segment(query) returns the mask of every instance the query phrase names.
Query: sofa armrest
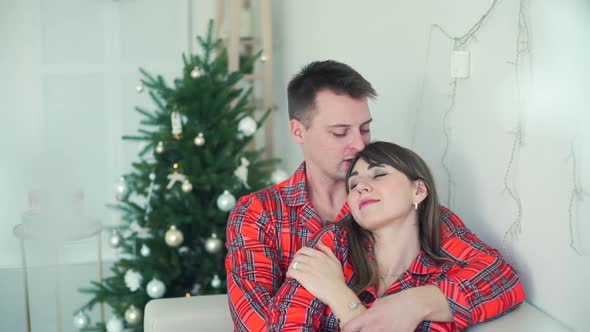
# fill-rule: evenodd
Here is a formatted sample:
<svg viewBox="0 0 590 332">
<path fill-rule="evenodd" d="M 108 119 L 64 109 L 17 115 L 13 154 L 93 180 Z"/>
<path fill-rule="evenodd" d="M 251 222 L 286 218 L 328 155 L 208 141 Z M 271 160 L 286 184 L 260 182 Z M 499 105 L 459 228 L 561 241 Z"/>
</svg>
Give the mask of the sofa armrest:
<svg viewBox="0 0 590 332">
<path fill-rule="evenodd" d="M 233 331 L 233 324 L 229 312 L 226 293 L 221 295 L 212 295 L 176 298 L 171 298 L 152 300 L 145 306 L 144 325 L 144 332 L 178 332 L 211 331 Z"/>
<path fill-rule="evenodd" d="M 508 331 L 531 332 L 567 332 L 569 330 L 558 322 L 526 302 L 523 302 L 517 309 L 501 317 L 468 328 L 468 332 L 491 332 Z"/>
<path fill-rule="evenodd" d="M 233 325 L 229 311 L 227 294 L 219 295 L 198 296 L 187 298 L 172 298 L 152 300 L 145 307 L 144 332 L 178 332 L 211 331 L 233 331 Z M 512 312 L 498 318 L 469 328 L 468 332 L 501 332 L 508 331 L 531 332 L 565 332 L 570 331 L 558 322 L 528 303 L 524 302 Z"/>
</svg>

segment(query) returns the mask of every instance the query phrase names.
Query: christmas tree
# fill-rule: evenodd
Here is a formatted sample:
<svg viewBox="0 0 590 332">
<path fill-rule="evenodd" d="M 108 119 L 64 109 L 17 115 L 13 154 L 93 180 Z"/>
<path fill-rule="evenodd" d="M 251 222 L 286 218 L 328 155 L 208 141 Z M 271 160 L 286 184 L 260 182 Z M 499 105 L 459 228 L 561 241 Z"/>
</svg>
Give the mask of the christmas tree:
<svg viewBox="0 0 590 332">
<path fill-rule="evenodd" d="M 139 161 L 132 164 L 133 171 L 123 176 L 117 188 L 117 203 L 112 206 L 122 212 L 123 225 L 109 230 L 109 243 L 122 254 L 111 269 L 113 274 L 101 282 L 93 281 L 91 287 L 79 290 L 94 297 L 74 316 L 74 325 L 84 331 L 106 330 L 119 332 L 124 326 L 132 331 L 143 331 L 142 312 L 147 301 L 156 298 L 225 293 L 225 231 L 228 213 L 235 203 L 235 198 L 268 185 L 276 159 L 263 160 L 263 149 L 254 150 L 248 148 L 253 136 L 269 114 L 269 109 L 257 121 L 252 118 L 256 109 L 252 102 L 252 88 L 240 88 L 244 74 L 251 71 L 261 53 L 246 59 L 238 71 L 229 72 L 227 54 L 221 40 L 213 40 L 211 21 L 206 38 L 196 37 L 203 51 L 200 55 L 183 55 L 184 65 L 182 75 L 169 86 L 161 76 L 154 77 L 141 68 L 143 78 L 138 90 L 146 89 L 157 108 L 153 111 L 137 107 L 137 111 L 143 115 L 142 126 L 137 136 L 123 136 L 127 140 L 146 141 L 146 145 L 139 155 Z M 86 313 L 98 303 L 107 303 L 115 316 L 106 323 L 102 321 L 90 327 Z"/>
</svg>

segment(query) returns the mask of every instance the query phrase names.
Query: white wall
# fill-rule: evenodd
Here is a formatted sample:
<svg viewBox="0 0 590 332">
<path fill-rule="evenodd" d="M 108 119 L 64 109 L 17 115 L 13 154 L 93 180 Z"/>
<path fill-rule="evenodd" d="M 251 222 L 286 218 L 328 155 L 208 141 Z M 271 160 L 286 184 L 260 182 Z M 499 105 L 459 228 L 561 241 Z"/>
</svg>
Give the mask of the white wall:
<svg viewBox="0 0 590 332">
<path fill-rule="evenodd" d="M 515 59 L 519 1 L 501 1 L 478 32 L 476 40 L 466 45 L 472 56 L 472 78 L 458 81 L 455 108 L 446 116 L 450 141 L 446 144 L 443 118 L 450 104 L 449 63 L 452 42 L 430 27 L 438 23 L 453 35 L 464 34 L 481 16 L 492 1 L 449 0 L 391 1 L 294 0 L 273 2 L 275 85 L 279 112 L 275 116 L 276 150 L 285 161 L 285 167 L 291 172 L 302 160 L 297 147 L 285 134 L 287 127 L 285 87 L 290 77 L 303 65 L 312 60 L 332 58 L 347 62 L 366 76 L 376 87 L 381 97 L 372 105 L 374 138 L 395 141 L 414 148 L 429 162 L 436 175 L 443 200 L 448 201 L 448 173 L 454 183 L 450 205 L 483 240 L 502 249 L 520 270 L 530 302 L 579 332 L 590 322 L 583 305 L 589 299 L 590 255 L 589 196 L 581 196 L 570 203 L 573 187 L 588 191 L 590 180 L 586 171 L 590 162 L 588 111 L 590 6 L 585 0 L 526 1 L 532 53 L 522 59 L 519 103 L 514 67 L 506 63 Z M 11 231 L 28 205 L 27 192 L 42 185 L 66 204 L 74 191 L 81 188 L 85 194 L 85 213 L 107 224 L 117 223 L 117 215 L 103 206 L 113 200 L 113 184 L 137 156 L 137 145 L 120 141 L 120 135 L 134 132 L 139 118 L 132 110 L 135 105 L 150 105 L 145 95 L 135 94 L 139 65 L 168 76 L 177 75 L 181 64 L 179 54 L 188 47 L 189 20 L 186 1 L 147 0 L 143 1 L 0 0 L 0 70 L 4 76 L 0 83 L 0 152 L 0 272 L 9 270 L 5 285 L 20 292 L 0 299 L 0 330 L 22 327 L 23 311 L 15 310 L 23 303 L 11 300 L 20 294 L 22 284 L 12 288 L 10 283 L 20 281 L 19 244 Z M 517 203 L 503 190 L 514 138 L 511 133 L 521 123 L 524 142 L 517 148 L 507 183 L 522 201 L 522 234 L 503 242 L 504 234 L 518 215 Z M 202 34 L 207 19 L 213 16 L 215 1 L 193 0 L 192 32 Z M 64 249 L 63 260 L 81 262 L 94 260 L 93 241 L 87 241 L 84 248 Z M 570 246 L 570 218 L 574 231 L 574 245 L 583 253 L 580 257 Z M 81 304 L 79 298 L 69 298 L 70 307 Z M 572 141 L 576 159 L 568 158 Z M 64 314 L 64 329 L 72 326 Z M 81 279 L 91 280 L 91 271 Z"/>
<path fill-rule="evenodd" d="M 140 118 L 133 108 L 139 105 L 154 108 L 146 92 L 138 95 L 136 88 L 140 78 L 138 66 L 168 78 L 180 75 L 182 64 L 181 53 L 191 48 L 197 51 L 195 34 L 204 35 L 209 18 L 214 17 L 215 2 L 206 0 L 165 1 L 161 0 L 123 1 L 67 0 L 0 0 L 0 71 L 4 77 L 0 80 L 0 213 L 0 277 L 3 295 L 0 299 L 0 331 L 23 331 L 25 323 L 23 271 L 18 239 L 13 235 L 13 227 L 21 221 L 21 214 L 29 208 L 28 192 L 41 190 L 44 209 L 50 208 L 53 218 L 45 220 L 42 237 L 51 241 L 25 240 L 27 263 L 30 267 L 29 286 L 31 303 L 33 331 L 72 331 L 72 311 L 90 298 L 77 292 L 77 288 L 89 285 L 90 280 L 96 280 L 97 243 L 95 238 L 65 244 L 55 240 L 87 225 L 81 215 L 100 221 L 104 225 L 118 224 L 120 215 L 104 206 L 114 202 L 114 189 L 119 176 L 131 169 L 131 162 L 137 160 L 139 144 L 121 141 L 121 135 L 136 133 Z M 80 191 L 85 195 L 81 214 L 75 214 L 74 195 Z M 107 246 L 103 238 L 103 260 L 112 261 L 118 254 Z M 55 305 L 58 294 L 62 305 Z"/>
<path fill-rule="evenodd" d="M 590 117 L 589 113 L 590 71 L 588 61 L 590 54 L 590 3 L 584 0 L 558 1 L 523 1 L 530 39 L 530 53 L 520 57 L 519 80 L 517 84 L 515 66 L 507 62 L 515 62 L 520 1 L 500 1 L 472 40 L 462 49 L 470 51 L 472 64 L 471 78 L 457 80 L 454 108 L 450 108 L 453 93 L 449 68 L 453 42 L 431 26 L 437 23 L 453 36 L 462 36 L 480 19 L 492 2 L 463 0 L 443 1 L 321 1 L 305 0 L 275 3 L 275 21 L 276 87 L 284 87 L 276 93 L 280 111 L 275 118 L 277 148 L 291 172 L 302 161 L 298 148 L 284 133 L 288 129 L 285 89 L 288 80 L 308 61 L 332 58 L 351 64 L 373 83 L 380 96 L 373 106 L 373 139 L 393 141 L 413 148 L 428 161 L 435 174 L 442 199 L 485 241 L 501 249 L 520 272 L 530 302 L 575 331 L 585 331 L 590 321 L 585 304 L 590 298 L 590 252 L 589 195 L 578 195 L 571 201 L 574 186 L 580 191 L 590 191 L 590 178 L 587 171 L 590 160 Z M 517 219 L 522 224 L 521 233 L 504 240 L 506 232 Z M 518 127 L 522 134 L 522 141 L 511 155 Z M 573 146 L 575 158 L 569 156 Z"/>
</svg>

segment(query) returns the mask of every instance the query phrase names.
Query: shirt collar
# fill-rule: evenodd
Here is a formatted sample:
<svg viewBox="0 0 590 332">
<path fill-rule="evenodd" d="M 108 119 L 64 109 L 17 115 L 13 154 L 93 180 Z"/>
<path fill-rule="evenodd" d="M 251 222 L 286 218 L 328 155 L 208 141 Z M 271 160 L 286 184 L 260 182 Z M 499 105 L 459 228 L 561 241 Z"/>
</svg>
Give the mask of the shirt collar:
<svg viewBox="0 0 590 332">
<path fill-rule="evenodd" d="M 410 266 L 409 269 L 410 272 L 415 275 L 429 275 L 434 273 L 439 272 L 440 268 L 439 264 L 436 263 L 427 253 L 422 250 L 421 249 L 419 253 Z"/>
<path fill-rule="evenodd" d="M 308 195 L 306 177 L 306 163 L 302 162 L 298 168 L 289 179 L 278 185 L 279 189 L 284 192 L 285 202 L 288 205 L 293 207 L 307 205 L 311 206 L 311 202 Z M 346 202 L 337 216 L 335 221 L 340 221 L 349 214 L 350 210 L 348 205 Z"/>
<path fill-rule="evenodd" d="M 289 179 L 278 185 L 281 191 L 285 192 L 285 203 L 290 206 L 300 206 L 304 204 L 308 199 L 307 189 L 306 187 L 305 162 L 303 162 Z"/>
</svg>

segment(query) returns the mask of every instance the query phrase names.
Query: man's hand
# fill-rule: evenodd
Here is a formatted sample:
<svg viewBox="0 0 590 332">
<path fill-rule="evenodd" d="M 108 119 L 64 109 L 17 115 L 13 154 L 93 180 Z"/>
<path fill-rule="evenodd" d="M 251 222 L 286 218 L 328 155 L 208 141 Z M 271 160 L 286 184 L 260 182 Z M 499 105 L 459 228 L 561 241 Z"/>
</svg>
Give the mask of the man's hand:
<svg viewBox="0 0 590 332">
<path fill-rule="evenodd" d="M 422 311 L 406 298 L 404 293 L 397 293 L 377 299 L 369 310 L 354 318 L 344 325 L 342 330 L 343 332 L 372 331 L 384 331 L 407 332 L 415 331 L 416 328 L 422 320 Z"/>
<path fill-rule="evenodd" d="M 371 331 L 394 331 L 399 332 L 414 331 L 419 324 L 424 320 L 444 322 L 453 322 L 453 317 L 446 298 L 437 286 L 430 285 L 407 289 L 395 294 L 390 295 L 377 299 L 371 308 L 344 325 L 343 332 Z"/>
<path fill-rule="evenodd" d="M 312 294 L 325 304 L 329 306 L 338 299 L 340 294 L 348 288 L 345 281 L 341 263 L 329 248 L 320 243 L 317 247 L 318 250 L 308 247 L 301 248 L 295 255 L 291 263 L 287 272 L 287 276 L 295 279 Z"/>
</svg>

